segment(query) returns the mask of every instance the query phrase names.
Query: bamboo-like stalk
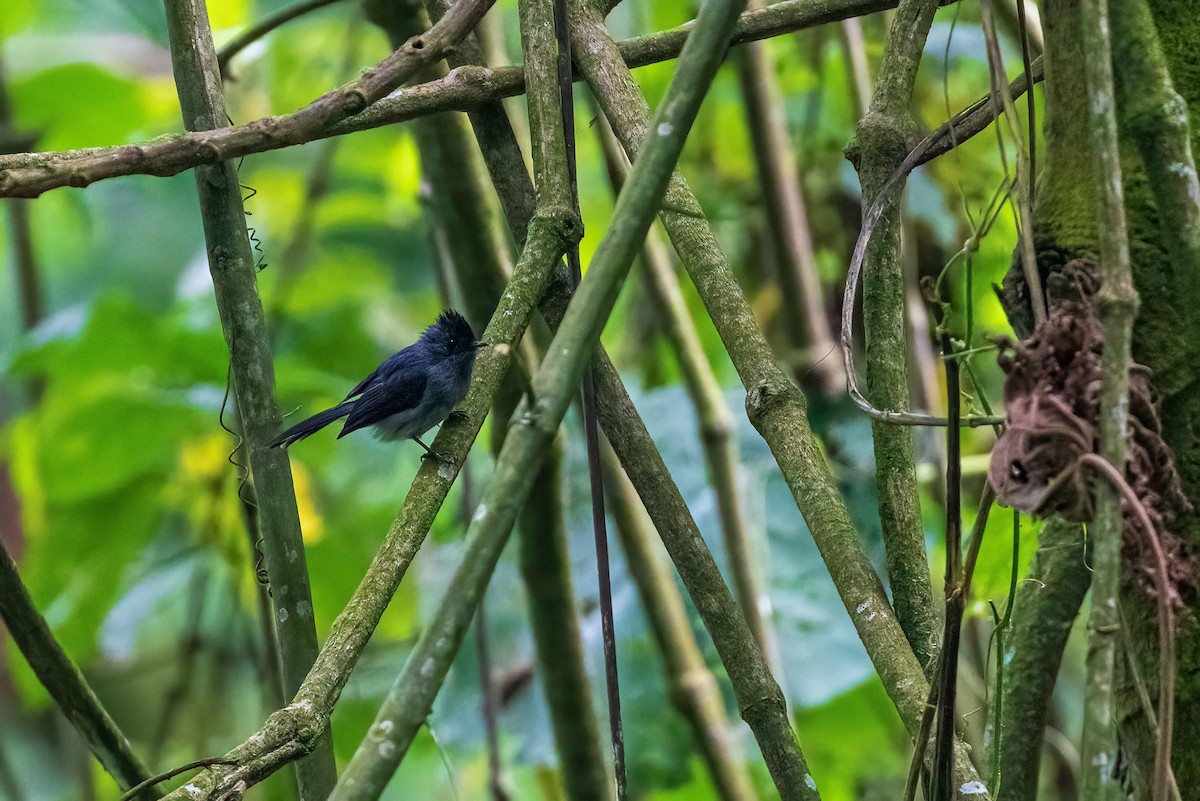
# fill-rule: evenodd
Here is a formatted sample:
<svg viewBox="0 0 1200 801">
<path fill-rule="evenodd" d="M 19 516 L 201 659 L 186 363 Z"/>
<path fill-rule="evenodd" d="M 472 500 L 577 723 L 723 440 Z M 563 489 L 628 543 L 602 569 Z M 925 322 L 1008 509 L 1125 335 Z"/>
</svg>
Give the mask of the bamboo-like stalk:
<svg viewBox="0 0 1200 801">
<path fill-rule="evenodd" d="M 876 473 L 876 484 L 893 604 L 906 636 L 927 672 L 932 669 L 938 641 L 938 618 L 933 598 L 916 475 L 912 427 L 872 420 Z M 864 216 L 909 152 L 906 137 L 912 123 L 909 108 L 919 59 L 938 4 L 936 0 L 901 0 L 890 28 L 868 114 L 860 120 L 852 147 L 852 157 L 860 177 Z M 866 357 L 866 397 L 877 408 L 903 412 L 910 409 L 904 271 L 901 255 L 900 192 L 895 192 L 879 220 L 866 253 L 863 284 L 863 317 Z"/>
<path fill-rule="evenodd" d="M 747 389 L 747 413 L 772 450 L 878 674 L 911 735 L 917 734 L 928 693 L 927 681 L 895 617 L 881 583 L 867 557 L 808 421 L 803 395 L 780 370 L 695 199 L 682 177 L 675 175 L 668 190 L 661 217 Z M 646 102 L 628 70 L 621 65 L 619 52 L 595 11 L 585 4 L 574 5 L 573 34 L 580 68 L 627 152 L 635 155 L 644 141 L 653 141 Z M 974 786 L 979 780 L 962 745 L 956 748 L 956 766 L 961 785 Z M 655 522 L 661 532 L 666 525 L 657 516 Z M 605 426 L 619 454 L 618 442 Z M 622 463 L 631 471 L 630 462 L 622 455 Z M 985 793 L 971 799 L 983 801 Z"/>
<path fill-rule="evenodd" d="M 351 84 L 315 100 L 299 112 L 264 119 L 199 136 L 188 134 L 164 137 L 140 144 L 0 156 L 0 197 L 31 197 L 61 186 L 79 187 L 117 176 L 137 174 L 172 175 L 221 158 L 233 158 L 394 123 L 441 111 L 470 109 L 524 92 L 524 76 L 522 68 L 460 69 L 451 77 L 419 90 L 408 90 L 391 99 L 382 99 L 407 78 L 417 66 L 440 60 L 483 11 L 474 3 L 455 3 L 456 14 L 452 24 L 441 25 L 424 36 L 421 49 L 406 47 L 367 73 L 373 81 L 364 89 Z M 746 13 L 738 28 L 735 43 L 764 38 L 893 7 L 896 0 L 835 0 L 830 4 L 801 0 L 784 0 L 758 12 Z M 633 68 L 678 57 L 691 28 L 690 24 L 623 42 L 626 63 Z M 330 111 L 332 106 L 346 111 L 345 120 Z"/>
<path fill-rule="evenodd" d="M 196 178 L 209 261 L 221 323 L 230 352 L 231 367 L 244 444 L 253 478 L 260 530 L 264 544 L 280 648 L 280 667 L 285 695 L 297 691 L 313 664 L 318 650 L 310 587 L 290 467 L 286 453 L 269 445 L 281 425 L 274 394 L 274 369 L 265 317 L 257 291 L 255 261 L 247 234 L 244 208 L 236 169 L 230 161 L 196 168 Z M 173 68 L 185 125 L 194 131 L 219 127 L 227 119 L 205 0 L 169 0 L 166 7 Z M 311 755 L 298 764 L 301 799 L 325 799 L 337 777 L 328 730 L 319 739 Z"/>
<path fill-rule="evenodd" d="M 1132 280 L 1115 107 L 1107 0 L 1082 0 L 1081 14 L 1088 97 L 1088 126 L 1091 132 L 1094 178 L 1098 203 L 1098 237 L 1102 282 L 1097 298 L 1104 339 L 1100 401 L 1100 454 L 1123 476 L 1129 432 L 1128 375 L 1131 362 L 1132 326 L 1137 307 L 1137 296 Z M 1090 529 L 1092 540 L 1092 590 L 1081 757 L 1083 797 L 1090 799 L 1115 799 L 1124 795 L 1112 772 L 1117 759 L 1115 657 L 1120 637 L 1119 600 L 1123 519 L 1120 497 L 1114 488 L 1101 481 L 1096 489 L 1096 519 Z M 1168 783 L 1156 780 L 1153 797 L 1158 800 L 1167 798 Z M 1163 779 L 1170 771 L 1156 764 L 1155 776 Z M 1169 755 L 1169 746 L 1158 751 L 1160 756 Z"/>
<path fill-rule="evenodd" d="M 703 8 L 695 34 L 685 49 L 681 64 L 656 123 L 656 138 L 636 165 L 614 215 L 614 223 L 600 244 L 588 275 L 569 307 L 547 357 L 533 382 L 533 402 L 506 440 L 496 472 L 471 526 L 467 553 L 437 614 L 419 641 L 333 798 L 372 798 L 382 789 L 424 718 L 510 530 L 518 509 L 535 476 L 528 466 L 541 456 L 557 429 L 591 355 L 603 321 L 615 301 L 616 293 L 654 214 L 702 98 L 714 74 L 736 18 L 737 2 L 712 2 Z M 803 780 L 807 773 L 800 753 L 789 731 L 785 752 L 764 748 L 768 764 L 785 798 L 815 798 L 815 793 Z"/>
<path fill-rule="evenodd" d="M 521 510 L 518 523 L 520 539 L 519 562 L 526 589 L 536 649 L 538 674 L 547 700 L 566 797 L 572 801 L 612 801 L 613 789 L 608 762 L 599 735 L 600 731 L 585 666 L 575 596 L 572 586 L 561 486 L 561 443 L 556 440 L 543 460 L 535 480 L 538 491 L 530 494 Z"/>
<path fill-rule="evenodd" d="M 81 672 L 62 648 L 34 604 L 4 543 L 0 542 L 0 618 L 40 682 L 99 762 L 123 789 L 134 787 L 149 777 L 150 773 L 133 750 L 128 740 L 105 709 Z M 138 796 L 146 801 L 162 797 L 158 790 L 148 789 Z"/>
<path fill-rule="evenodd" d="M 729 724 L 716 680 L 709 671 L 693 636 L 683 600 L 659 549 L 654 547 L 638 494 L 609 445 L 604 450 L 606 484 L 609 488 L 608 503 L 628 566 L 662 659 L 670 700 L 691 728 L 719 798 L 723 801 L 752 801 L 756 797 L 744 766 L 729 735 Z"/>
<path fill-rule="evenodd" d="M 796 157 L 787 128 L 784 99 L 775 72 L 774 62 L 765 42 L 750 42 L 738 50 L 738 70 L 756 169 L 771 235 L 776 247 L 780 284 L 784 294 L 783 314 L 794 343 L 807 345 L 806 370 L 811 370 L 821 391 L 831 394 L 839 390 L 843 382 L 839 360 L 825 357 L 834 352 L 835 345 L 824 304 L 803 191 L 800 182 Z M 753 10 L 767 7 L 764 0 L 750 0 L 748 7 Z"/>
<path fill-rule="evenodd" d="M 734 418 L 700 341 L 699 335 L 688 311 L 671 258 L 657 230 L 652 228 L 648 233 L 641 255 L 652 299 L 662 314 L 662 330 L 673 352 L 698 418 L 700 439 L 714 491 L 732 582 L 739 605 L 761 650 L 769 656 L 773 653 L 774 635 L 762 613 L 764 605 L 769 607 L 769 598 L 762 587 L 753 547 L 743 523 L 737 484 L 738 447 L 734 435 Z M 619 192 L 630 162 L 601 113 L 595 126 L 614 191 Z"/>
</svg>

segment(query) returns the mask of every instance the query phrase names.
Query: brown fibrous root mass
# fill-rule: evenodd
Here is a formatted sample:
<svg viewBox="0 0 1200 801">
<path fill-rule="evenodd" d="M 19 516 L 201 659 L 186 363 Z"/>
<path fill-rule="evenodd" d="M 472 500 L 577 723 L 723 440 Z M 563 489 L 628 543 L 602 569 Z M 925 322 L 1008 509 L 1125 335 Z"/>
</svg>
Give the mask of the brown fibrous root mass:
<svg viewBox="0 0 1200 801">
<path fill-rule="evenodd" d="M 1048 280 L 1049 316 L 1028 338 L 1018 341 L 1001 338 L 999 364 L 1007 375 L 1004 392 L 1007 411 L 1006 427 L 992 453 L 988 475 L 1000 502 L 1040 517 L 1054 514 L 1080 523 L 1093 519 L 1095 476 L 1079 467 L 1083 455 L 1098 452 L 1102 356 L 1104 340 L 1096 299 L 1100 284 L 1099 271 L 1094 263 L 1075 259 Z M 1196 590 L 1195 558 L 1178 532 L 1192 508 L 1183 491 L 1170 449 L 1164 441 L 1148 368 L 1133 364 L 1129 377 L 1128 415 L 1131 433 L 1123 475 L 1149 517 L 1166 558 L 1172 606 L 1178 609 Z M 1122 558 L 1128 576 L 1152 594 L 1157 561 L 1140 533 L 1134 510 L 1125 507 Z"/>
</svg>

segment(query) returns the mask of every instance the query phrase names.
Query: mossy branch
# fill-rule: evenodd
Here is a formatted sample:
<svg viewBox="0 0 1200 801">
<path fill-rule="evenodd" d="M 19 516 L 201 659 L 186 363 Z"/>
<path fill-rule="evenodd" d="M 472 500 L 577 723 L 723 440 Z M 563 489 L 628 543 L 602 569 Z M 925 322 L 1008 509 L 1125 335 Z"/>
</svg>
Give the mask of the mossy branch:
<svg viewBox="0 0 1200 801">
<path fill-rule="evenodd" d="M 248 237 L 241 191 L 235 166 L 226 161 L 196 168 L 196 179 L 209 262 L 221 324 L 230 353 L 231 371 L 242 436 L 254 483 L 258 522 L 275 609 L 275 626 L 280 648 L 280 668 L 285 696 L 297 691 L 313 664 L 318 648 L 311 595 L 292 477 L 286 453 L 269 445 L 281 425 L 275 399 L 274 368 L 265 316 L 258 294 L 255 261 Z M 185 127 L 200 132 L 218 127 L 227 119 L 205 0 L 168 0 L 166 7 L 173 68 Z M 330 737 L 326 733 L 316 742 L 312 755 L 298 766 L 302 799 L 322 800 L 332 787 L 336 776 Z"/>
<path fill-rule="evenodd" d="M 661 218 L 719 333 L 747 390 L 746 408 L 750 419 L 772 450 L 869 655 L 911 735 L 917 732 L 929 686 L 896 619 L 881 583 L 867 557 L 808 420 L 804 398 L 797 387 L 780 371 L 722 252 L 684 180 L 677 173 L 668 189 L 665 206 L 675 211 L 663 211 Z M 628 154 L 636 154 L 651 129 L 646 102 L 628 70 L 620 64 L 619 52 L 595 11 L 583 4 L 574 5 L 573 32 L 579 65 Z M 964 748 L 956 750 L 957 773 L 963 786 L 979 780 Z M 665 523 L 655 517 L 656 524 L 662 532 Z M 621 455 L 627 471 L 631 464 Z"/>
<path fill-rule="evenodd" d="M 878 501 L 894 607 L 904 632 L 926 672 L 932 669 L 937 650 L 939 622 L 933 598 L 916 475 L 912 427 L 872 419 Z M 938 4 L 935 0 L 901 0 L 890 28 L 869 111 L 859 123 L 850 151 L 861 182 L 864 216 L 882 193 L 888 192 L 891 179 L 908 154 L 908 141 L 915 126 L 909 110 L 919 61 Z M 866 357 L 866 397 L 874 407 L 891 411 L 908 412 L 909 392 L 904 272 L 901 251 L 900 190 L 898 186 L 890 195 L 867 248 L 863 280 L 863 321 Z"/>
<path fill-rule="evenodd" d="M 1082 528 L 1078 525 L 1054 519 L 1042 530 L 1030 574 L 1020 585 L 1014 606 L 1017 612 L 1005 659 L 1007 663 L 1005 682 L 997 691 L 1003 693 L 1002 750 L 997 756 L 999 780 L 994 790 L 997 801 L 1037 801 L 1044 733 L 1052 706 L 1051 698 L 1068 637 L 1091 582 L 1086 560 Z"/>
</svg>

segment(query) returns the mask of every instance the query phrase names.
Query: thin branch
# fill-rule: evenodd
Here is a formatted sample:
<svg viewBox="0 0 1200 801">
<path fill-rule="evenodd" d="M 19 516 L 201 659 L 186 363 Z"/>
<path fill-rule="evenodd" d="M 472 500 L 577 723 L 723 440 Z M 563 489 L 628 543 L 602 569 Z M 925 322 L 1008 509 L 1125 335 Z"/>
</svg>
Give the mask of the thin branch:
<svg viewBox="0 0 1200 801">
<path fill-rule="evenodd" d="M 967 583 L 963 569 L 961 503 L 961 449 L 959 364 L 954 355 L 949 334 L 944 332 L 941 336 L 946 385 L 949 425 L 946 432 L 947 446 L 945 525 L 944 622 L 937 677 L 937 722 L 930 787 L 931 801 L 948 801 L 955 796 L 953 789 L 953 749 L 956 719 L 958 659 Z M 982 527 L 977 540 L 982 541 Z"/>
<path fill-rule="evenodd" d="M 228 62 L 249 46 L 289 22 L 307 14 L 338 2 L 340 0 L 307 0 L 282 8 L 264 18 L 228 42 L 217 51 L 218 68 L 222 76 L 228 76 Z"/>
<path fill-rule="evenodd" d="M 207 163 L 388 125 L 443 111 L 469 111 L 524 92 L 524 72 L 519 66 L 490 69 L 460 68 L 446 78 L 380 100 L 408 79 L 420 66 L 443 59 L 474 21 L 463 17 L 483 14 L 477 3 L 455 3 L 456 15 L 418 39 L 422 47 L 414 49 L 411 42 L 366 74 L 362 80 L 325 95 L 294 114 L 267 118 L 243 125 L 202 134 L 168 135 L 140 144 L 0 156 L 0 197 L 33 197 L 51 189 L 68 186 L 80 187 L 118 176 L 140 174 L 167 176 Z M 831 5 L 813 4 L 811 0 L 785 0 L 760 11 L 744 14 L 734 43 L 765 38 L 894 7 L 894 0 L 837 0 Z M 691 28 L 690 24 L 621 43 L 627 66 L 638 67 L 678 57 Z"/>
<path fill-rule="evenodd" d="M 196 760 L 148 778 L 121 795 L 119 801 L 131 801 L 136 798 L 138 794 L 181 774 L 202 768 L 217 765 L 228 765 L 233 763 L 227 759 L 219 758 L 206 758 L 204 759 Z"/>
<path fill-rule="evenodd" d="M 274 392 L 274 367 L 264 311 L 259 298 L 254 256 L 247 236 L 245 212 L 236 169 L 230 161 L 197 168 L 196 178 L 209 262 L 219 314 L 228 347 L 243 440 L 254 481 L 258 523 L 265 550 L 280 649 L 280 666 L 285 696 L 297 691 L 313 664 L 318 648 L 311 594 L 291 472 L 286 453 L 268 446 L 281 425 Z M 166 8 L 173 67 L 184 123 L 191 130 L 215 129 L 227 119 L 204 0 L 168 0 Z M 330 735 L 324 732 L 310 757 L 297 766 L 301 792 L 306 797 L 325 797 L 336 778 Z"/>
<path fill-rule="evenodd" d="M 747 391 L 746 409 L 751 421 L 770 446 L 867 651 L 911 735 L 916 733 L 928 691 L 924 674 L 894 616 L 882 584 L 871 565 L 808 420 L 804 398 L 797 387 L 782 373 L 695 199 L 680 176 L 675 176 L 668 191 L 662 220 L 725 345 Z M 620 54 L 596 12 L 578 5 L 573 25 L 574 49 L 580 67 L 628 154 L 636 156 L 643 144 L 656 140 L 644 96 L 620 61 Z M 962 785 L 979 780 L 964 750 L 955 752 Z M 661 533 L 669 524 L 654 517 Z M 622 455 L 627 471 L 631 463 Z"/>
<path fill-rule="evenodd" d="M 1082 34 L 1088 97 L 1088 127 L 1091 131 L 1094 177 L 1098 200 L 1098 238 L 1102 282 L 1097 298 L 1104 339 L 1101 369 L 1099 453 L 1123 476 L 1129 435 L 1128 376 L 1131 360 L 1132 325 L 1138 302 L 1132 280 L 1115 107 L 1107 0 L 1081 0 Z M 1115 658 L 1120 628 L 1117 603 L 1120 592 L 1121 550 L 1123 519 L 1119 492 L 1103 483 L 1096 490 L 1096 522 L 1089 529 L 1093 542 L 1093 575 L 1081 757 L 1083 796 L 1090 799 L 1119 798 L 1120 786 L 1113 778 L 1113 766 L 1117 760 Z M 1156 758 L 1154 799 L 1164 801 L 1168 793 L 1161 766 Z"/>
<path fill-rule="evenodd" d="M 123 787 L 137 786 L 150 776 L 149 771 L 133 751 L 128 740 L 102 705 L 82 673 L 62 648 L 34 604 L 4 543 L 0 540 L 0 584 L 4 589 L 0 594 L 0 617 L 38 679 L 106 771 Z M 161 797 L 156 790 L 148 790 L 141 795 L 147 801 Z"/>
<path fill-rule="evenodd" d="M 665 186 L 736 21 L 737 2 L 712 2 L 702 10 L 695 37 L 689 42 L 658 120 L 662 133 L 636 167 L 614 214 L 615 223 L 600 244 L 585 281 L 571 303 L 551 349 L 532 383 L 533 402 L 507 436 L 495 473 L 469 529 L 467 551 L 436 614 L 411 653 L 370 730 L 334 792 L 332 801 L 378 797 L 425 719 L 512 526 L 520 505 L 536 477 L 528 467 L 539 459 L 554 436 L 585 369 L 625 273 L 661 199 Z"/>
<path fill-rule="evenodd" d="M 601 624 L 610 738 L 617 801 L 627 801 L 629 793 L 620 693 L 607 526 L 605 514 L 604 489 L 596 408 L 595 365 L 588 365 L 583 374 L 582 391 L 583 421 L 589 474 L 594 550 L 596 555 L 598 596 Z M 552 21 L 557 49 L 556 78 L 560 93 L 566 174 L 572 207 L 579 213 L 579 200 L 576 155 L 575 113 L 572 68 L 571 42 L 566 0 L 553 0 L 540 4 L 540 20 L 531 20 L 534 24 Z M 577 288 L 582 277 L 579 243 L 573 242 L 567 253 L 568 268 L 572 289 Z"/>
</svg>

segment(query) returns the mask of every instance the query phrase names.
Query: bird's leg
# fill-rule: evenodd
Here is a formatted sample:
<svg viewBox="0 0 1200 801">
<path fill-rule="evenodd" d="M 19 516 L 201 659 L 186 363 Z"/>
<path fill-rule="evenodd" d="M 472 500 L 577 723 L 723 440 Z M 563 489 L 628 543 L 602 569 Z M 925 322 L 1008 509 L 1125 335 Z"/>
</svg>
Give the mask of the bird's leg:
<svg viewBox="0 0 1200 801">
<path fill-rule="evenodd" d="M 422 460 L 433 459 L 444 463 L 454 465 L 453 460 L 433 450 L 427 445 L 416 435 L 411 438 L 418 443 L 425 451 L 421 458 Z"/>
</svg>

